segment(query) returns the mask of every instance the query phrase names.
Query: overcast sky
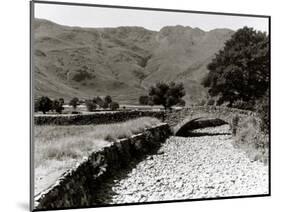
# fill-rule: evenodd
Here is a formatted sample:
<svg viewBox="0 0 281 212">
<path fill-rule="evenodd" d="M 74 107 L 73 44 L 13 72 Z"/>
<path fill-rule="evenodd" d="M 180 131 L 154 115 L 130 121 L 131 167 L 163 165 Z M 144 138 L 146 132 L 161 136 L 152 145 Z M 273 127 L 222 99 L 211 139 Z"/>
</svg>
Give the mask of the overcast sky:
<svg viewBox="0 0 281 212">
<path fill-rule="evenodd" d="M 158 31 L 165 26 L 180 25 L 193 27 L 197 27 L 203 30 L 208 31 L 217 28 L 227 28 L 235 30 L 244 26 L 252 27 L 259 30 L 268 32 L 268 19 L 266 18 L 249 17 L 218 15 L 172 12 L 156 11 L 134 10 L 125 9 L 92 7 L 81 6 L 59 5 L 51 4 L 35 3 L 35 17 L 40 18 L 47 19 L 62 25 L 86 27 L 107 27 L 130 26 L 141 26 L 147 29 Z"/>
</svg>

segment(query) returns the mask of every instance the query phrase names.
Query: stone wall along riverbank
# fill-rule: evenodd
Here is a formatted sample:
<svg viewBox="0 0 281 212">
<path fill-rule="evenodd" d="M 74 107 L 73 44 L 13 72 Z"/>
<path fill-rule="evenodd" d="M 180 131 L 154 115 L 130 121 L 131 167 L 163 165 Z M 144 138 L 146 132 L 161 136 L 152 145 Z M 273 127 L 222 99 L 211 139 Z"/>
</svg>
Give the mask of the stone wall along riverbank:
<svg viewBox="0 0 281 212">
<path fill-rule="evenodd" d="M 49 188 L 35 196 L 35 209 L 56 209 L 82 207 L 91 206 L 96 189 L 103 181 L 106 178 L 114 171 L 126 166 L 133 160 L 141 157 L 153 151 L 157 150 L 164 141 L 172 134 L 168 124 L 163 123 L 159 125 L 146 130 L 142 133 L 133 136 L 129 138 L 121 139 L 105 147 L 99 151 L 93 153 L 87 158 L 86 158 L 74 168 L 65 172 L 56 182 L 56 183 Z"/>
</svg>

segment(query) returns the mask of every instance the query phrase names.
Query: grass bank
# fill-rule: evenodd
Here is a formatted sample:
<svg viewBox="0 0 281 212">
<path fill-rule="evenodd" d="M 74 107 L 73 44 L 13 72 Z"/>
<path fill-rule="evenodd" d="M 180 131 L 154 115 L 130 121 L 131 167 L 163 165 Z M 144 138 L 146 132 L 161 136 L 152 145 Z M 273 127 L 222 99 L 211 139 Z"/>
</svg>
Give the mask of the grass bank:
<svg viewBox="0 0 281 212">
<path fill-rule="evenodd" d="M 94 151 L 98 150 L 116 140 L 122 138 L 131 136 L 138 133 L 142 132 L 146 129 L 161 123 L 158 119 L 149 117 L 140 118 L 121 123 L 102 125 L 72 125 L 64 126 L 40 125 L 42 126 L 35 125 L 34 134 L 35 150 L 34 154 L 35 162 L 35 194 L 38 193 L 52 185 L 67 169 L 71 169 L 79 161 Z"/>
<path fill-rule="evenodd" d="M 269 135 L 265 133 L 261 130 L 260 124 L 252 117 L 250 117 L 242 123 L 239 130 L 234 138 L 234 146 L 241 148 L 246 151 L 247 154 L 251 160 L 264 162 L 266 164 L 268 163 L 269 155 Z"/>
<path fill-rule="evenodd" d="M 131 136 L 134 134 L 139 133 L 150 127 L 160 123 L 159 119 L 148 117 L 144 117 L 125 122 L 105 125 L 87 125 L 53 126 L 48 125 L 44 126 L 35 126 L 35 139 L 34 137 L 35 145 L 35 167 L 43 165 L 50 160 L 57 160 L 78 159 L 88 155 L 92 151 L 100 148 L 110 142 L 114 142 L 114 140 Z"/>
</svg>

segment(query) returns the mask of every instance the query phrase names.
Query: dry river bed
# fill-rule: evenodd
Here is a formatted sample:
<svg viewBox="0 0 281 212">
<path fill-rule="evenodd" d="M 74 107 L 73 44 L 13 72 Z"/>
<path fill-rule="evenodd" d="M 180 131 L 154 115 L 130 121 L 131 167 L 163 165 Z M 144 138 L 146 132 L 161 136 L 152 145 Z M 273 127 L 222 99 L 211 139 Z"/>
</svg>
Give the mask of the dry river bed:
<svg viewBox="0 0 281 212">
<path fill-rule="evenodd" d="M 172 136 L 162 145 L 157 154 L 147 156 L 147 158 L 136 164 L 126 171 L 124 170 L 106 182 L 102 188 L 98 193 L 94 204 L 117 204 L 143 202 L 161 201 L 208 198 L 247 195 L 268 194 L 268 166 L 256 161 L 251 161 L 242 150 L 234 148 L 232 144 L 232 138 L 228 124 L 223 126 L 210 128 L 198 129 L 194 131 L 194 136 L 188 137 L 178 137 Z"/>
</svg>

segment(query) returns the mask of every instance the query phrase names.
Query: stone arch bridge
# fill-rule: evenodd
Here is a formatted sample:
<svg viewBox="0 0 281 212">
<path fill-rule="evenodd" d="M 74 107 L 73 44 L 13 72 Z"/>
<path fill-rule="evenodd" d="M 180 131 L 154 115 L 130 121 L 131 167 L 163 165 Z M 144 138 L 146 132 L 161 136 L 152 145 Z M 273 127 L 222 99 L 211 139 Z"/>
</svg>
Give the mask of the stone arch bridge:
<svg viewBox="0 0 281 212">
<path fill-rule="evenodd" d="M 211 106 L 197 106 L 195 107 L 188 107 L 177 110 L 176 109 L 169 111 L 141 111 L 137 110 L 131 111 L 116 111 L 95 113 L 83 114 L 70 114 L 56 115 L 50 114 L 42 115 L 38 114 L 34 116 L 34 124 L 37 125 L 51 124 L 54 125 L 75 125 L 98 124 L 106 124 L 126 121 L 132 119 L 146 116 L 155 117 L 169 124 L 175 134 L 189 123 L 197 119 L 203 118 L 212 119 L 218 119 L 228 123 L 231 125 L 233 124 L 233 119 L 236 115 L 238 117 L 238 121 L 237 126 L 241 123 L 247 118 L 252 117 L 260 124 L 260 120 L 257 115 L 257 114 L 251 111 L 235 109 L 234 108 Z"/>
<path fill-rule="evenodd" d="M 251 111 L 225 107 L 211 106 L 198 106 L 196 107 L 190 107 L 172 111 L 168 112 L 165 113 L 165 117 L 164 120 L 170 125 L 173 130 L 174 134 L 177 134 L 178 131 L 186 125 L 192 121 L 202 118 L 208 118 L 219 119 L 231 125 L 232 127 L 233 123 L 234 117 L 237 117 L 237 126 L 242 123 L 247 119 L 251 117 L 255 119 L 258 124 L 260 121 L 256 113 Z"/>
</svg>

